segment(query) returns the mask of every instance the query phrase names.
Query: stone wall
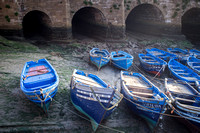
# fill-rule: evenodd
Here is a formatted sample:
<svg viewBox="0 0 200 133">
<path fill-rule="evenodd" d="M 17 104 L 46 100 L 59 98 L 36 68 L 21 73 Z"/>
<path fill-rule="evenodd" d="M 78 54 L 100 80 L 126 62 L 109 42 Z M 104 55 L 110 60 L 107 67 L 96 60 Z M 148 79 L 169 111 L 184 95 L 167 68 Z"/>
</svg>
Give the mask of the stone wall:
<svg viewBox="0 0 200 133">
<path fill-rule="evenodd" d="M 127 18 L 131 11 L 137 7 L 142 4 L 150 4 L 154 6 L 159 9 L 163 16 L 164 21 L 163 22 L 166 32 L 164 33 L 169 34 L 173 33 L 176 34 L 181 34 L 181 19 L 184 14 L 190 9 L 195 7 L 200 8 L 200 4 L 199 0 L 184 0 L 186 1 L 178 0 L 0 0 L 0 25 L 1 35 L 5 31 L 21 31 L 23 27 L 22 26 L 23 19 L 25 15 L 31 11 L 37 10 L 42 12 L 46 14 L 50 18 L 52 30 L 54 31 L 55 35 L 64 33 L 68 35 L 66 37 L 70 37 L 71 30 L 72 26 L 72 20 L 75 14 L 81 9 L 85 7 L 92 7 L 100 11 L 103 15 L 105 19 L 104 22 L 104 26 L 108 26 L 107 24 L 112 25 L 110 26 L 114 32 L 113 34 L 117 32 L 122 35 L 124 32 L 126 25 L 125 23 Z M 157 18 L 152 18 L 152 15 L 150 19 L 159 19 Z M 96 16 L 97 20 L 100 16 Z M 61 37 L 65 38 L 65 36 Z"/>
</svg>

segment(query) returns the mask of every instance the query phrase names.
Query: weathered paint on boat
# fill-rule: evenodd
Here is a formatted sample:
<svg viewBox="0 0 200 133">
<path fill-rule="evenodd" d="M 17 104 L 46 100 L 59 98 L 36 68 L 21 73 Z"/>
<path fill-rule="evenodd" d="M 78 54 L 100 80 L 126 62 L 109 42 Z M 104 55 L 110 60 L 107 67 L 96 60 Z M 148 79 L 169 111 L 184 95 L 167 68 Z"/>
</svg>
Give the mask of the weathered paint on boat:
<svg viewBox="0 0 200 133">
<path fill-rule="evenodd" d="M 59 82 L 59 78 L 56 71 L 55 70 L 49 62 L 45 59 L 41 59 L 35 62 L 33 61 L 26 62 L 22 71 L 21 76 L 20 83 L 21 89 L 26 96 L 29 100 L 35 103 L 39 106 L 44 109 L 45 112 L 47 112 L 50 104 L 57 91 L 58 84 Z"/>
</svg>

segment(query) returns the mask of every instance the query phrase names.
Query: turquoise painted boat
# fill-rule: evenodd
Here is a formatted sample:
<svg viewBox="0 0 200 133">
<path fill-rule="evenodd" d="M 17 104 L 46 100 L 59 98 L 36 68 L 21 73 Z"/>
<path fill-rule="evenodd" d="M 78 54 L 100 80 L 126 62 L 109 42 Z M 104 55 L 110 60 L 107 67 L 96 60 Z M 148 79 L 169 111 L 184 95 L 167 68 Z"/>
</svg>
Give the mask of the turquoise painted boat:
<svg viewBox="0 0 200 133">
<path fill-rule="evenodd" d="M 100 123 L 111 114 L 118 105 L 122 99 L 123 95 L 115 89 L 112 88 L 101 79 L 97 76 L 92 74 L 87 74 L 82 71 L 78 70 L 74 70 L 71 81 L 70 85 L 70 89 L 71 101 L 75 108 L 82 113 L 88 117 L 91 121 L 92 127 L 94 131 L 96 131 Z"/>
<path fill-rule="evenodd" d="M 114 66 L 120 69 L 128 70 L 128 68 L 132 65 L 133 61 L 133 58 L 135 58 L 131 55 L 123 51 L 119 51 L 117 52 L 113 51 L 112 53 L 111 51 L 111 61 L 113 65 Z"/>
<path fill-rule="evenodd" d="M 55 70 L 51 64 L 45 59 L 41 59 L 37 61 L 32 61 L 26 62 L 23 68 L 21 75 L 20 81 L 20 85 L 21 89 L 26 96 L 29 100 L 35 103 L 43 109 L 46 114 L 47 112 L 51 102 L 55 95 L 57 91 L 57 89 L 59 82 L 59 78 L 56 71 Z"/>
<path fill-rule="evenodd" d="M 92 63 L 99 69 L 103 66 L 107 65 L 109 63 L 110 59 L 110 53 L 105 49 L 101 50 L 97 48 L 93 48 L 90 52 L 89 54 L 89 58 Z"/>
</svg>

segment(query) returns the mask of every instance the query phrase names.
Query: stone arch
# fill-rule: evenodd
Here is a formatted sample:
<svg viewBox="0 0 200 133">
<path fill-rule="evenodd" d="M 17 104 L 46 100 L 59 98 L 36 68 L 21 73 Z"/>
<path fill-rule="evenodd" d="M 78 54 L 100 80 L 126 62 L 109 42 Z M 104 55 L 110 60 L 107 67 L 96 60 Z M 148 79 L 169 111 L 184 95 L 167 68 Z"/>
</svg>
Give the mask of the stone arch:
<svg viewBox="0 0 200 133">
<path fill-rule="evenodd" d="M 32 39 L 30 38 L 37 39 L 39 36 L 40 40 L 41 38 L 46 39 L 47 39 L 51 38 L 52 30 L 51 31 L 52 22 L 49 16 L 45 13 L 39 10 L 33 10 L 31 11 L 30 11 L 24 15 L 22 22 L 23 32 L 23 34 L 25 38 L 29 38 Z"/>
<path fill-rule="evenodd" d="M 74 14 L 74 15 L 72 19 L 72 32 L 73 36 L 76 36 L 76 34 L 81 34 L 92 37 L 93 36 L 103 35 L 101 34 L 103 33 L 105 34 L 106 25 L 107 25 L 105 16 L 104 15 L 98 8 L 90 7 L 84 7 L 80 9 Z"/>
<path fill-rule="evenodd" d="M 182 35 L 183 33 L 186 37 L 188 39 L 195 43 L 200 43 L 200 8 L 195 7 L 193 8 L 192 8 L 186 11 L 181 18 L 181 27 Z"/>
<path fill-rule="evenodd" d="M 129 13 L 126 19 L 126 30 L 132 32 L 138 32 L 147 34 L 160 35 L 162 29 L 163 24 L 164 26 L 165 20 L 164 16 L 161 10 L 156 6 L 152 4 L 144 3 L 145 4 L 141 4 L 133 8 Z"/>
</svg>

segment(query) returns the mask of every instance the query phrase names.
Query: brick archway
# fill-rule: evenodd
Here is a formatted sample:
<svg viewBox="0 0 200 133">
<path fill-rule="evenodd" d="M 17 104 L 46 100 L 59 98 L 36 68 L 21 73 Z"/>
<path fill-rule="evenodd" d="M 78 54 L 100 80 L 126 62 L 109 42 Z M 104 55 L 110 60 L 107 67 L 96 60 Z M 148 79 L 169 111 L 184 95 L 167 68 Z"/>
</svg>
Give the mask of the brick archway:
<svg viewBox="0 0 200 133">
<path fill-rule="evenodd" d="M 72 32 L 74 36 L 77 34 L 81 34 L 92 37 L 93 36 L 101 35 L 103 33 L 105 34 L 106 25 L 107 25 L 105 16 L 104 15 L 99 9 L 92 7 L 85 7 L 80 9 L 74 14 L 74 15 L 72 19 Z"/>
<path fill-rule="evenodd" d="M 132 32 L 138 32 L 147 34 L 158 35 L 162 32 L 162 26 L 163 26 L 165 22 L 163 14 L 159 8 L 151 4 L 141 4 L 132 9 L 132 10 L 128 15 L 126 19 L 126 30 Z"/>
<path fill-rule="evenodd" d="M 200 8 L 195 8 L 197 7 L 193 8 L 192 8 L 186 11 L 182 17 L 181 20 L 182 27 L 181 28 L 182 33 L 190 40 L 193 42 L 198 43 L 200 43 Z"/>
<path fill-rule="evenodd" d="M 41 11 L 37 10 L 34 10 L 29 12 L 23 17 L 22 24 L 23 30 L 23 34 L 25 38 L 34 38 L 34 39 L 38 37 L 40 38 L 42 37 L 43 39 L 47 39 L 51 38 L 51 32 L 52 34 L 51 27 L 52 23 L 49 16 L 45 13 Z"/>
</svg>

